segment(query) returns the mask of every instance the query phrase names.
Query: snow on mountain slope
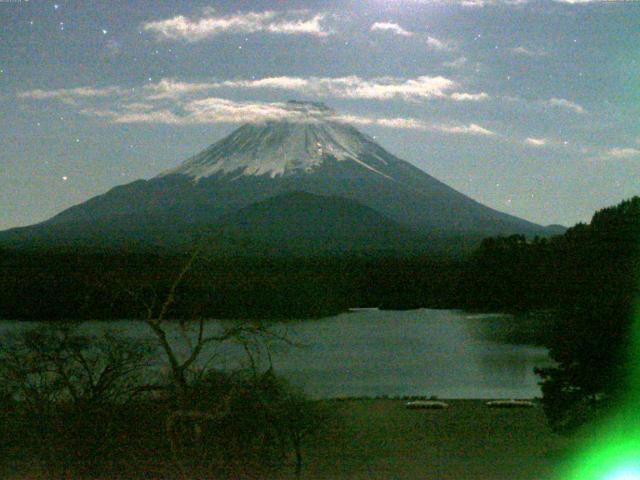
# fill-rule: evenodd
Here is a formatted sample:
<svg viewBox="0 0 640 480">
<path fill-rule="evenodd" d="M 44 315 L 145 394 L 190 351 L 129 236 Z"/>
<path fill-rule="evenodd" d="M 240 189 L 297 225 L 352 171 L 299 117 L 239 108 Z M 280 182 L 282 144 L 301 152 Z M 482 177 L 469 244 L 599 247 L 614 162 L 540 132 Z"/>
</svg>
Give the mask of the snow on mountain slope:
<svg viewBox="0 0 640 480">
<path fill-rule="evenodd" d="M 276 120 L 258 124 L 246 124 L 225 138 L 188 160 L 177 168 L 164 172 L 161 176 L 176 174 L 186 175 L 197 180 L 219 174 L 250 175 L 275 177 L 303 173 L 314 173 L 326 160 L 349 161 L 354 162 L 363 168 L 385 177 L 390 177 L 382 171 L 387 164 L 385 152 L 374 141 L 346 123 L 338 121 L 334 111 L 319 103 L 287 102 L 287 108 L 294 114 L 290 120 Z M 361 159 L 367 157 L 366 162 Z"/>
</svg>

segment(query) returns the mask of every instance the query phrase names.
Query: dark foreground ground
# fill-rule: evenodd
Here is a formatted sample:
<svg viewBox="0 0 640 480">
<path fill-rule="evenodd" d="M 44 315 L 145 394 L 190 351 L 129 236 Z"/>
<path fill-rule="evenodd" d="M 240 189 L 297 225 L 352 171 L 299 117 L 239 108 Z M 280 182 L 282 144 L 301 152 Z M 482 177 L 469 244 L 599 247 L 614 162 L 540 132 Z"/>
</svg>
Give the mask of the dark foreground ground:
<svg viewBox="0 0 640 480">
<path fill-rule="evenodd" d="M 542 480 L 555 478 L 554 469 L 560 459 L 563 439 L 550 432 L 541 407 L 522 409 L 490 409 L 480 400 L 448 400 L 450 407 L 445 410 L 407 410 L 401 400 L 375 400 L 330 401 L 340 420 L 306 447 L 303 479 L 383 479 L 522 480 Z M 278 478 L 294 478 L 293 472 L 288 468 Z"/>
<path fill-rule="evenodd" d="M 491 409 L 481 400 L 448 400 L 449 408 L 442 410 L 409 410 L 405 408 L 405 401 L 392 399 L 358 399 L 323 401 L 330 414 L 321 432 L 306 442 L 303 453 L 304 467 L 300 478 L 331 480 L 350 479 L 419 480 L 561 480 L 555 472 L 567 440 L 553 434 L 548 427 L 542 408 L 537 404 L 535 408 Z M 149 457 L 140 459 L 145 476 L 135 475 L 117 478 L 155 480 L 166 479 L 166 473 L 161 473 L 162 456 L 150 446 Z M 277 473 L 232 475 L 232 478 L 258 480 L 296 480 L 292 458 L 290 464 Z M 2 478 L 13 480 L 50 478 L 32 465 L 32 472 L 10 473 Z M 89 477 L 72 477 L 81 480 L 89 480 Z M 211 478 L 206 475 L 189 478 Z"/>
</svg>

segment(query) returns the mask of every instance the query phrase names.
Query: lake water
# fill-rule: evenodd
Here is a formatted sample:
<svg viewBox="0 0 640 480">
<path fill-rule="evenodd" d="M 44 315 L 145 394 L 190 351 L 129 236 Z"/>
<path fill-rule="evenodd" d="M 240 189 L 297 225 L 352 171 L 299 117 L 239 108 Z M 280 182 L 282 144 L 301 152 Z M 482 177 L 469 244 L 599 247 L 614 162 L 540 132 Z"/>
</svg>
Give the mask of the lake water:
<svg viewBox="0 0 640 480">
<path fill-rule="evenodd" d="M 471 315 L 460 311 L 420 309 L 409 311 L 389 311 L 363 310 L 317 320 L 281 323 L 275 329 L 295 344 L 291 346 L 276 342 L 269 349 L 270 359 L 276 371 L 304 389 L 311 397 L 376 396 L 433 395 L 443 398 L 529 398 L 540 396 L 537 376 L 533 372 L 534 367 L 551 365 L 545 348 L 492 342 L 486 338 L 487 325 L 501 317 L 496 315 Z M 151 337 L 147 324 L 134 321 L 119 321 L 109 323 L 87 322 L 82 329 L 93 332 L 106 328 L 114 329 L 127 336 L 140 338 Z M 243 349 L 236 344 L 208 351 L 207 358 L 215 354 L 209 365 L 222 368 L 233 368 L 247 361 Z M 5 321 L 0 323 L 0 333 L 25 328 L 28 324 Z M 171 336 L 174 342 L 181 342 L 176 327 Z M 220 327 L 215 321 L 206 327 L 212 331 Z M 259 359 L 264 364 L 267 357 L 263 350 Z"/>
</svg>

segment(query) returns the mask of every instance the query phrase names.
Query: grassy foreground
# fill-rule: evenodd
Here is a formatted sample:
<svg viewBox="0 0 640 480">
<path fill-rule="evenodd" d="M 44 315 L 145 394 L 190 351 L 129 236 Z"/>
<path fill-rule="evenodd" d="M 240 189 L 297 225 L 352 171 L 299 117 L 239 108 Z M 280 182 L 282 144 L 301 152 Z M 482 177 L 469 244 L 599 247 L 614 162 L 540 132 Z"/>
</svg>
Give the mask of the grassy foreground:
<svg viewBox="0 0 640 480">
<path fill-rule="evenodd" d="M 392 399 L 323 400 L 328 412 L 334 412 L 318 433 L 304 442 L 302 480 L 377 480 L 559 480 L 559 476 L 553 473 L 571 442 L 552 433 L 541 408 L 490 409 L 483 400 L 450 400 L 448 410 L 410 410 L 405 408 L 405 401 Z M 139 459 L 140 464 L 128 474 L 99 478 L 103 480 L 168 479 L 167 472 L 177 473 L 166 464 L 167 457 L 149 444 L 147 457 Z M 239 480 L 296 480 L 292 458 L 290 464 L 275 472 L 260 473 L 240 468 L 241 473 L 230 477 Z M 20 473 L 0 472 L 0 477 L 12 480 L 36 480 L 52 478 L 38 469 L 36 464 L 26 471 L 23 464 L 19 469 Z M 94 480 L 98 477 L 74 477 L 74 480 Z M 213 477 L 196 475 L 193 480 Z"/>
<path fill-rule="evenodd" d="M 404 407 L 405 401 L 386 399 L 328 401 L 328 407 L 337 411 L 336 420 L 315 439 L 307 444 L 302 479 L 385 479 L 526 480 L 543 480 L 553 478 L 554 465 L 558 460 L 563 441 L 551 432 L 540 407 L 525 409 L 490 409 L 480 400 L 448 400 L 450 407 L 444 410 L 409 410 Z M 278 478 L 286 479 L 295 477 L 287 468 Z"/>
</svg>

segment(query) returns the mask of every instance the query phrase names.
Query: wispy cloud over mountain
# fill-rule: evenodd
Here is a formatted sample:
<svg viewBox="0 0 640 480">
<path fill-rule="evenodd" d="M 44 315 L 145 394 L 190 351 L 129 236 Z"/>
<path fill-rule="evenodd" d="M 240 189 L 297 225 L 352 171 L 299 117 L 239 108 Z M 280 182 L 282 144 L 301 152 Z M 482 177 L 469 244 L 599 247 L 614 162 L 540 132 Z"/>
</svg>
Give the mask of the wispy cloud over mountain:
<svg viewBox="0 0 640 480">
<path fill-rule="evenodd" d="M 371 125 L 386 128 L 428 131 L 447 134 L 494 136 L 496 132 L 474 123 L 466 124 L 454 121 L 442 122 L 431 122 L 409 117 L 381 117 L 373 115 L 362 115 L 340 114 L 323 108 L 316 111 L 300 111 L 285 102 L 236 101 L 218 97 L 195 95 L 212 88 L 218 88 L 217 84 L 192 84 L 174 81 L 164 81 L 134 90 L 117 89 L 110 87 L 95 90 L 92 96 L 85 95 L 85 89 L 64 90 L 65 95 L 72 91 L 79 95 L 75 98 L 63 95 L 61 91 L 38 91 L 22 92 L 21 98 L 37 100 L 64 100 L 70 97 L 74 102 L 83 100 L 87 103 L 80 106 L 79 114 L 107 119 L 110 123 L 125 124 L 147 124 L 190 125 L 224 123 L 234 124 L 283 120 L 298 122 L 321 121 L 325 120 L 363 125 Z M 297 85 L 296 81 L 286 78 L 273 78 L 255 81 L 268 85 Z M 115 95 L 115 99 L 107 104 L 97 103 L 107 95 Z M 237 82 L 222 82 L 227 86 L 237 86 Z M 384 99 L 388 94 L 383 90 L 379 96 Z M 373 93 L 367 91 L 364 98 L 370 98 Z"/>
<path fill-rule="evenodd" d="M 281 90 L 327 98 L 338 98 L 380 100 L 391 100 L 395 99 L 409 101 L 440 99 L 458 101 L 481 101 L 490 98 L 486 92 L 468 92 L 458 91 L 460 84 L 452 79 L 441 76 L 422 76 L 411 78 L 381 77 L 368 79 L 353 75 L 344 77 L 304 77 L 282 76 L 248 80 L 244 79 L 211 81 L 205 82 L 190 82 L 167 78 L 154 83 L 146 84 L 138 89 L 148 100 L 156 100 L 176 98 L 222 89 L 254 90 L 265 89 Z M 19 97 L 39 100 L 84 97 L 96 97 L 130 95 L 130 90 L 118 87 L 93 88 L 82 87 L 73 89 L 43 90 L 32 90 L 19 93 Z"/>
</svg>

